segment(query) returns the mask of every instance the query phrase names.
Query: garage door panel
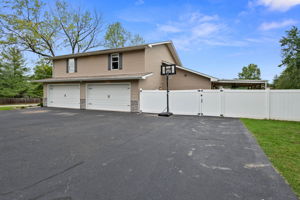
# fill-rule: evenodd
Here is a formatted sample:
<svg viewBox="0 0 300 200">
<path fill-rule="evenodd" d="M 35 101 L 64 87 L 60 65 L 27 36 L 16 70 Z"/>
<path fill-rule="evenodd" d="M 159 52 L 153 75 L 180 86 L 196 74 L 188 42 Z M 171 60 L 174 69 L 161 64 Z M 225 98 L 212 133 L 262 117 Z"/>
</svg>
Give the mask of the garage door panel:
<svg viewBox="0 0 300 200">
<path fill-rule="evenodd" d="M 50 85 L 49 88 L 48 107 L 54 107 L 73 108 L 80 108 L 80 88 L 78 84 L 74 85 Z"/>
<path fill-rule="evenodd" d="M 100 110 L 117 111 L 130 111 L 129 109 L 129 105 L 127 104 L 118 104 L 114 102 L 114 103 L 100 102 L 96 100 L 92 101 L 88 101 L 88 103 L 87 108 L 90 109 Z"/>
<path fill-rule="evenodd" d="M 118 111 L 130 111 L 130 85 L 128 84 L 89 84 L 87 88 L 87 109 L 107 110 Z"/>
</svg>

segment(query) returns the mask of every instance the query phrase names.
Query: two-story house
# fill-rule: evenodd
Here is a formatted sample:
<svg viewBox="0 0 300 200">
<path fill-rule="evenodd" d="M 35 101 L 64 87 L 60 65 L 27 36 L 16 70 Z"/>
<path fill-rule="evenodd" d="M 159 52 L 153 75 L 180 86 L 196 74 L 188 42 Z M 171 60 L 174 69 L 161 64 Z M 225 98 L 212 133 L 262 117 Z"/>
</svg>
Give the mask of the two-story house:
<svg viewBox="0 0 300 200">
<path fill-rule="evenodd" d="M 43 97 L 44 106 L 53 107 L 57 107 L 106 110 L 119 111 L 126 111 L 139 112 L 139 95 L 140 89 L 147 90 L 155 90 L 166 89 L 165 77 L 160 73 L 162 63 L 173 63 L 177 65 L 176 75 L 171 76 L 169 84 L 171 90 L 206 89 L 210 89 L 215 78 L 183 67 L 174 47 L 172 41 L 127 47 L 74 54 L 52 57 L 53 65 L 53 77 L 48 79 L 39 80 L 38 82 L 43 82 L 44 88 L 44 99 Z"/>
</svg>

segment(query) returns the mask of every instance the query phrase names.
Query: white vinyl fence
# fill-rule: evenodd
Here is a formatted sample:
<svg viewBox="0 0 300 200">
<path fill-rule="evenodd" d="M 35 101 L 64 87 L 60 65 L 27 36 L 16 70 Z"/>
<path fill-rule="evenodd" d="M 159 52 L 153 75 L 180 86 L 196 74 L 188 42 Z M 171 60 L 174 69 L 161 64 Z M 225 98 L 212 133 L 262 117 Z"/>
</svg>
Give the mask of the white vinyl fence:
<svg viewBox="0 0 300 200">
<path fill-rule="evenodd" d="M 175 114 L 184 115 L 222 116 L 227 117 L 239 117 L 263 119 L 270 119 L 287 120 L 300 121 L 300 90 L 272 90 L 266 89 L 268 90 L 178 90 L 170 91 L 170 111 Z M 140 95 L 140 108 L 141 112 L 152 113 L 159 113 L 166 110 L 166 91 L 158 90 L 141 90 Z"/>
</svg>

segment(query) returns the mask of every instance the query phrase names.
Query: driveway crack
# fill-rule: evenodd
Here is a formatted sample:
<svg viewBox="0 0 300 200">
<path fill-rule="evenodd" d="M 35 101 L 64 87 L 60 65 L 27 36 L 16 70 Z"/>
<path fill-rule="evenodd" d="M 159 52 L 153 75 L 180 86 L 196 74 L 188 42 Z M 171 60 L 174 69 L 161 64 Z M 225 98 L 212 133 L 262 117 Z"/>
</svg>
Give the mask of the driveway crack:
<svg viewBox="0 0 300 200">
<path fill-rule="evenodd" d="M 23 191 L 31 188 L 37 185 L 46 181 L 55 177 L 63 174 L 83 164 L 84 162 L 85 161 L 80 161 L 82 162 L 79 162 L 63 170 L 49 176 L 38 181 L 31 184 L 15 190 L 7 191 L 9 192 L 0 193 L 1 196 L 3 196 L 14 193 L 19 191 Z"/>
</svg>

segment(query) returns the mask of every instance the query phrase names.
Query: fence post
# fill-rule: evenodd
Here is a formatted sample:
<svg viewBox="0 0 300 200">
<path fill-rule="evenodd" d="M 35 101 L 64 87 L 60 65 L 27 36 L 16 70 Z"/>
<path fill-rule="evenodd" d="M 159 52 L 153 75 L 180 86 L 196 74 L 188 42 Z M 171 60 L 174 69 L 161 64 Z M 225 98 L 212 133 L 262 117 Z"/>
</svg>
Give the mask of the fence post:
<svg viewBox="0 0 300 200">
<path fill-rule="evenodd" d="M 225 100 L 224 93 L 224 89 L 221 89 L 219 90 L 220 94 L 220 99 L 221 103 L 220 101 L 221 105 L 220 104 L 221 107 L 221 111 L 220 116 L 223 117 L 224 117 L 225 109 Z"/>
<path fill-rule="evenodd" d="M 204 91 L 200 89 L 198 90 L 197 90 L 199 95 L 198 98 L 199 101 L 198 106 L 198 116 L 202 116 L 203 115 L 202 110 L 202 91 Z"/>
<path fill-rule="evenodd" d="M 140 107 L 138 109 L 140 113 L 142 113 L 141 106 L 142 90 L 142 88 L 140 88 L 139 97 L 139 103 L 138 107 Z"/>
<path fill-rule="evenodd" d="M 270 119 L 270 88 L 266 88 L 268 89 L 265 89 L 266 97 L 266 118 L 269 119 Z"/>
</svg>

